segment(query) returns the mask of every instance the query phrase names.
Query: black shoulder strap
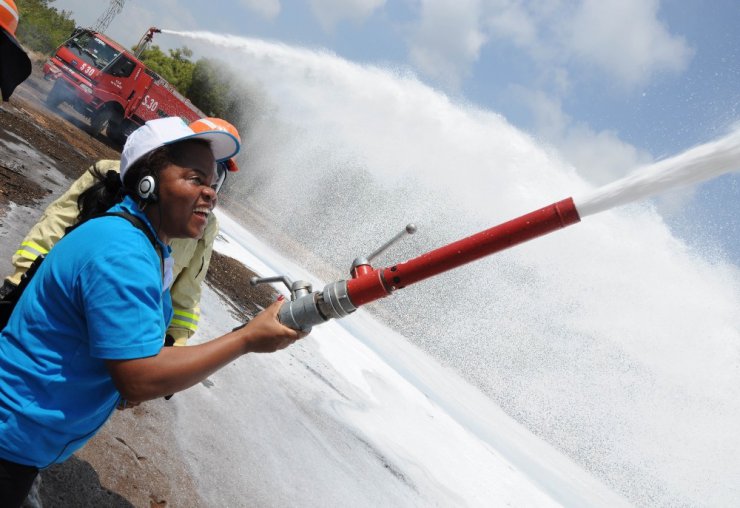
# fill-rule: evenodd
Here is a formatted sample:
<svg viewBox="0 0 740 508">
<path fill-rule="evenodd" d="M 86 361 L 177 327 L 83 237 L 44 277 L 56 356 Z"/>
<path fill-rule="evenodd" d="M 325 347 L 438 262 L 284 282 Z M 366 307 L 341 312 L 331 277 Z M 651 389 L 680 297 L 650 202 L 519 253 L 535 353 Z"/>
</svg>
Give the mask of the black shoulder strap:
<svg viewBox="0 0 740 508">
<path fill-rule="evenodd" d="M 120 212 L 109 212 L 99 215 L 93 218 L 108 216 L 115 216 L 123 218 L 127 220 L 135 227 L 144 232 L 154 248 L 161 255 L 159 243 L 156 240 L 150 228 L 138 217 L 126 211 L 122 211 Z"/>
<path fill-rule="evenodd" d="M 4 328 L 21 295 L 38 269 L 41 263 L 44 259 L 44 255 L 39 255 L 21 278 L 19 285 L 2 298 L 0 300 L 0 329 Z M 117 216 L 125 219 L 130 222 L 133 226 L 145 233 L 160 258 L 162 264 L 163 262 L 163 254 L 160 246 L 150 228 L 138 217 L 125 211 L 120 212 L 109 212 L 90 218 L 89 220 L 104 216 Z M 83 221 L 66 230 L 65 235 L 80 225 L 87 221 Z"/>
<path fill-rule="evenodd" d="M 21 295 L 38 269 L 45 256 L 43 255 L 38 255 L 35 259 L 25 273 L 21 277 L 19 284 L 0 299 L 0 329 L 5 327 Z"/>
</svg>

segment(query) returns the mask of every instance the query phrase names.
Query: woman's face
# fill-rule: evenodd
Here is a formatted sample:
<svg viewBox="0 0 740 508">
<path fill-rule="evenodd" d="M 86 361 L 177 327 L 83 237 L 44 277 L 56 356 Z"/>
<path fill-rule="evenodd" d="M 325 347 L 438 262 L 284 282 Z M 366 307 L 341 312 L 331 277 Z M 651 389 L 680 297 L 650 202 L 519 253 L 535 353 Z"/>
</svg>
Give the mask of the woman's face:
<svg viewBox="0 0 740 508">
<path fill-rule="evenodd" d="M 158 211 L 159 221 L 153 220 L 153 224 L 158 231 L 161 239 L 166 242 L 173 238 L 200 238 L 205 230 L 208 217 L 217 203 L 217 195 L 212 186 L 215 180 L 215 162 L 210 148 L 205 144 L 185 143 L 180 149 L 177 163 L 173 163 L 164 168 L 159 175 L 159 204 L 149 206 L 148 210 L 153 212 Z"/>
</svg>

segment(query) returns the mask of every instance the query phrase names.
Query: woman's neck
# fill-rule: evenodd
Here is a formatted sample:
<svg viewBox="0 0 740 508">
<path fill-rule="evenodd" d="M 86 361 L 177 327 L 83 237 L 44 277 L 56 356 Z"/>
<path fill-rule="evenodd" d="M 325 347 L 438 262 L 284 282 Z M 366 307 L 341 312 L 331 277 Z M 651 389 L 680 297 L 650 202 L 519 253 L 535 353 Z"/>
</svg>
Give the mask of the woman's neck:
<svg viewBox="0 0 740 508">
<path fill-rule="evenodd" d="M 170 239 L 161 226 L 161 215 L 159 211 L 159 207 L 154 204 L 148 203 L 141 207 L 143 212 L 147 217 L 153 229 L 160 241 L 166 245 L 169 244 Z"/>
</svg>

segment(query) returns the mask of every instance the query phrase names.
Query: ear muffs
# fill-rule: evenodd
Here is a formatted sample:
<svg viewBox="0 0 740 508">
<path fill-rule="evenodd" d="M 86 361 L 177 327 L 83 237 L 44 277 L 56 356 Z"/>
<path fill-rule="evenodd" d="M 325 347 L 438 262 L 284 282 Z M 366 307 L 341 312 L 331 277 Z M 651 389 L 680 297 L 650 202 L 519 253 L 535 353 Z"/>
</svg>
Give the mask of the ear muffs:
<svg viewBox="0 0 740 508">
<path fill-rule="evenodd" d="M 150 175 L 148 175 L 141 178 L 137 186 L 137 196 L 145 202 L 156 202 L 158 198 L 156 181 L 154 177 Z"/>
</svg>

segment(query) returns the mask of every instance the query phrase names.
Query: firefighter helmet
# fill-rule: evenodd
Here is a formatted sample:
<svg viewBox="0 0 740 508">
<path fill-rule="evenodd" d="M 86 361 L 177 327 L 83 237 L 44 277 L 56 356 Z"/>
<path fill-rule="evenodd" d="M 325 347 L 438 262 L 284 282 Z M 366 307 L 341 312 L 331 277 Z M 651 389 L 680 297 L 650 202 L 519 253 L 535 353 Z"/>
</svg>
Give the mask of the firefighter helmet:
<svg viewBox="0 0 740 508">
<path fill-rule="evenodd" d="M 15 4 L 14 0 L 0 0 L 0 26 L 11 35 L 15 37 L 16 30 L 18 25 L 19 17 L 18 10 Z"/>
<path fill-rule="evenodd" d="M 219 130 L 228 132 L 231 134 L 241 143 L 241 139 L 237 130 L 232 124 L 222 119 L 213 117 L 204 117 L 193 122 L 188 126 L 196 133 L 207 131 Z M 226 168 L 231 172 L 237 172 L 239 169 L 233 157 L 223 163 Z"/>
<path fill-rule="evenodd" d="M 237 164 L 236 163 L 235 158 L 231 158 L 224 162 L 225 167 L 231 172 L 235 172 L 239 170 L 239 168 Z"/>
<path fill-rule="evenodd" d="M 197 133 L 200 132 L 217 130 L 226 131 L 232 135 L 241 143 L 239 134 L 236 128 L 230 123 L 222 119 L 211 117 L 204 117 L 193 122 L 189 125 L 191 129 Z"/>
</svg>

